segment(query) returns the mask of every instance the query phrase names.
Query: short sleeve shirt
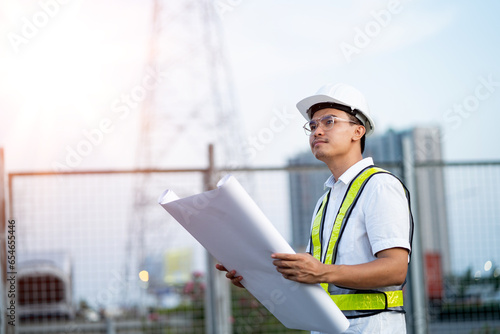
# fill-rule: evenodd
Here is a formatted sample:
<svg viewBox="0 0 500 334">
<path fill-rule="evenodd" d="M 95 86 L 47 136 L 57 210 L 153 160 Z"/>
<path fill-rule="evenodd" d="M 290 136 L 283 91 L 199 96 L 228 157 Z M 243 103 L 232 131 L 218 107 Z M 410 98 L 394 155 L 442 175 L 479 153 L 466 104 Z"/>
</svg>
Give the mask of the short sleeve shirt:
<svg viewBox="0 0 500 334">
<path fill-rule="evenodd" d="M 392 248 L 403 248 L 411 250 L 410 241 L 410 219 L 408 203 L 403 186 L 400 181 L 393 176 L 385 173 L 380 173 L 372 176 L 361 193 L 346 224 L 345 229 L 338 245 L 338 251 L 335 264 L 353 265 L 370 262 L 376 259 L 376 254 L 381 251 Z M 352 166 L 336 180 L 332 175 L 325 183 L 325 188 L 331 188 L 330 198 L 328 202 L 322 238 L 323 242 L 322 247 L 324 253 L 328 247 L 328 243 L 336 216 L 351 181 L 365 168 L 373 164 L 372 158 L 365 158 Z M 347 333 L 368 333 L 368 329 L 381 328 L 385 329 L 379 333 L 403 333 L 405 328 L 405 320 L 403 314 L 391 312 L 384 312 L 373 316 L 362 318 L 350 319 L 351 326 Z M 312 217 L 313 222 L 324 197 L 318 201 Z M 309 245 L 307 251 L 311 250 Z"/>
<path fill-rule="evenodd" d="M 347 264 L 351 265 L 365 263 L 375 260 L 375 255 L 382 250 L 399 247 L 410 250 L 410 227 L 408 202 L 401 182 L 393 176 L 385 173 L 381 173 L 372 176 L 361 193 L 357 202 L 353 209 L 339 243 L 336 264 Z M 364 168 L 374 164 L 372 158 L 365 158 L 352 166 L 335 181 L 332 174 L 325 183 L 325 188 L 330 188 L 331 192 L 326 213 L 322 248 L 325 253 L 336 216 L 350 183 Z M 318 200 L 312 219 L 313 222 L 323 198 Z"/>
</svg>

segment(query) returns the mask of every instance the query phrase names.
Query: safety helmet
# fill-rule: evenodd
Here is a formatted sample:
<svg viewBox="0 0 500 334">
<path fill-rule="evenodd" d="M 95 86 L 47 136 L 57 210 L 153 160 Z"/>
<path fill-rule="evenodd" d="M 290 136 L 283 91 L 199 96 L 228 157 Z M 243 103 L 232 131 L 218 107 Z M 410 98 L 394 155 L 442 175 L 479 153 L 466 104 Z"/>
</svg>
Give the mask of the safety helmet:
<svg viewBox="0 0 500 334">
<path fill-rule="evenodd" d="M 374 122 L 370 115 L 368 105 L 362 93 L 353 87 L 343 83 L 337 84 L 328 84 L 320 88 L 316 94 L 303 99 L 297 103 L 297 107 L 301 114 L 309 121 L 311 118 L 310 108 L 315 105 L 321 103 L 331 103 L 338 104 L 349 107 L 346 111 L 359 119 L 366 129 L 366 136 L 370 135 L 374 130 Z"/>
</svg>

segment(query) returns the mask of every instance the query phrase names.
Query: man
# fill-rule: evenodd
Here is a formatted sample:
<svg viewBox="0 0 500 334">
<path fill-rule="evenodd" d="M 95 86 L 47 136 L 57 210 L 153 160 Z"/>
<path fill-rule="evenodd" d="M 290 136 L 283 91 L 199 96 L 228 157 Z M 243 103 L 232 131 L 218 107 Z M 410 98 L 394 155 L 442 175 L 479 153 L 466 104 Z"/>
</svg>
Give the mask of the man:
<svg viewBox="0 0 500 334">
<path fill-rule="evenodd" d="M 319 200 L 313 213 L 311 232 L 307 253 L 297 254 L 272 254 L 273 262 L 279 272 L 286 278 L 298 282 L 312 284 L 320 283 L 339 307 L 350 320 L 350 326 L 346 333 L 406 333 L 401 289 L 405 282 L 409 260 L 413 227 L 408 194 L 404 186 L 394 175 L 373 166 L 372 158 L 362 158 L 365 136 L 373 132 L 374 127 L 365 98 L 357 89 L 344 84 L 322 86 L 317 94 L 304 99 L 297 104 L 297 108 L 308 121 L 304 127 L 314 156 L 327 165 L 332 174 L 324 186 L 329 189 Z M 240 276 L 233 271 L 225 274 L 236 285 L 242 287 Z M 225 270 L 224 266 L 218 265 L 218 270 Z"/>
</svg>

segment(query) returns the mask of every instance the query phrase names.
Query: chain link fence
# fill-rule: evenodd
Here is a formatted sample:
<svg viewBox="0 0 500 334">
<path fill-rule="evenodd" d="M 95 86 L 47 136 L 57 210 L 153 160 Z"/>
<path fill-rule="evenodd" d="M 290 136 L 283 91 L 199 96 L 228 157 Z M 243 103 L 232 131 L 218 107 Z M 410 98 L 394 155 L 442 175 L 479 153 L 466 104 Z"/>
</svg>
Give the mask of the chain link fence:
<svg viewBox="0 0 500 334">
<path fill-rule="evenodd" d="M 166 188 L 173 189 L 181 198 L 207 189 L 207 170 L 102 171 L 65 173 L 9 173 L 8 219 L 15 222 L 16 254 L 16 333 L 206 333 L 206 255 L 204 249 L 157 204 L 157 198 Z M 421 233 L 423 272 L 427 309 L 426 330 L 430 333 L 500 333 L 500 232 L 500 163 L 418 165 L 415 169 L 417 190 L 412 196 L 418 208 L 416 214 Z M 213 180 L 231 171 L 267 216 L 297 251 L 302 251 L 307 240 L 310 216 L 317 199 L 316 193 L 328 176 L 328 171 L 319 166 L 291 166 L 284 168 L 263 168 L 215 172 Z M 231 287 L 231 327 L 233 333 L 301 333 L 285 328 L 254 298 L 244 290 Z M 407 318 L 411 333 L 413 312 L 410 306 Z M 386 166 L 402 177 L 402 167 Z M 412 304 L 411 294 L 404 303 Z"/>
</svg>

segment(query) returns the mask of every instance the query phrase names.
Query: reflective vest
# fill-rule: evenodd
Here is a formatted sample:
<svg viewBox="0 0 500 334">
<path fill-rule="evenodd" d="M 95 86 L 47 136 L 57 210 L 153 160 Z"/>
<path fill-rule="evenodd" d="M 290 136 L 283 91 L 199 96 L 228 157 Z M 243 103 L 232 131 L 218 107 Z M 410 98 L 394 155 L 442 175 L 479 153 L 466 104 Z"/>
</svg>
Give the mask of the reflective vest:
<svg viewBox="0 0 500 334">
<path fill-rule="evenodd" d="M 395 177 L 393 174 L 378 167 L 372 166 L 368 166 L 357 175 L 349 185 L 345 196 L 337 213 L 326 252 L 324 258 L 322 258 L 322 240 L 324 221 L 330 193 L 330 191 L 325 195 L 313 222 L 310 245 L 311 245 L 310 253 L 317 259 L 326 264 L 334 264 L 336 260 L 339 241 L 342 235 L 352 211 L 360 195 L 366 184 L 373 175 L 381 173 L 386 173 Z M 353 318 L 372 315 L 384 311 L 397 311 L 404 312 L 403 305 L 403 295 L 402 288 L 404 284 L 395 290 L 390 288 L 382 288 L 375 290 L 355 290 L 334 286 L 330 289 L 335 291 L 334 295 L 330 291 L 328 283 L 321 283 L 322 286 L 339 308 L 346 314 L 348 318 Z M 408 201 L 410 217 L 410 233 L 409 238 L 411 246 L 413 231 L 413 219 L 411 214 L 409 192 L 401 181 Z"/>
</svg>

